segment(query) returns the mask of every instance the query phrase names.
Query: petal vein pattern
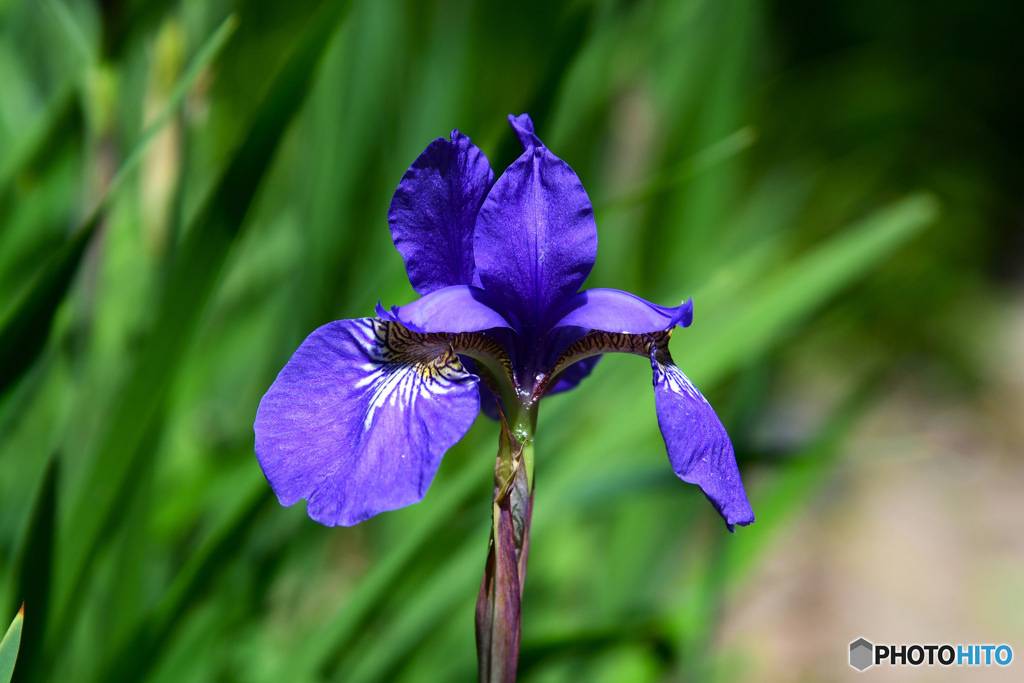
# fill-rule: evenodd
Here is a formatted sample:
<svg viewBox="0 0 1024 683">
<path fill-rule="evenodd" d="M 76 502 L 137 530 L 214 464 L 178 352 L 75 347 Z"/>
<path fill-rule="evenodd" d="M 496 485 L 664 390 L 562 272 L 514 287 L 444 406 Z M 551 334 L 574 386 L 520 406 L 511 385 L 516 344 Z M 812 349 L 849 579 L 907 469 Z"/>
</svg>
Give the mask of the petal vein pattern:
<svg viewBox="0 0 1024 683">
<path fill-rule="evenodd" d="M 654 369 L 655 374 L 654 381 L 656 385 L 661 385 L 667 390 L 676 394 L 685 394 L 691 399 L 710 406 L 707 400 L 694 386 L 687 376 L 675 365 L 663 366 L 656 363 Z"/>
<path fill-rule="evenodd" d="M 306 497 L 311 518 L 327 525 L 352 525 L 382 511 L 416 503 L 424 496 L 445 452 L 466 433 L 479 411 L 478 378 L 466 371 L 444 336 L 416 334 L 393 322 L 369 318 L 337 321 L 319 328 L 303 342 L 260 403 L 255 425 L 256 452 L 268 480 L 284 506 Z"/>
<path fill-rule="evenodd" d="M 369 374 L 358 383 L 370 384 L 374 387 L 364 421 L 364 431 L 370 431 L 375 413 L 389 401 L 391 406 L 411 404 L 415 398 L 429 399 L 433 396 L 437 397 L 458 389 L 460 379 L 467 376 L 458 358 L 449 348 L 445 347 L 441 354 L 429 360 L 434 346 L 417 339 L 418 335 L 386 321 L 372 320 L 368 327 L 372 332 L 372 336 L 365 339 L 373 361 L 362 366 Z"/>
</svg>

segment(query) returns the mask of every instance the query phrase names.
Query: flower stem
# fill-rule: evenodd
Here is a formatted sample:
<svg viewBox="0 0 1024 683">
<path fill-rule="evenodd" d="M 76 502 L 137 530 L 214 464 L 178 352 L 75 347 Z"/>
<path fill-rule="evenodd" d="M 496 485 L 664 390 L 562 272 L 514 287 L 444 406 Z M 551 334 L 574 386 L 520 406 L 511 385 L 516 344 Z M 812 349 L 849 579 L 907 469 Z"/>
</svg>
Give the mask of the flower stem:
<svg viewBox="0 0 1024 683">
<path fill-rule="evenodd" d="M 498 455 L 495 467 L 495 483 L 492 510 L 492 525 L 489 552 L 476 609 L 476 632 L 480 683 L 513 683 L 516 677 L 521 627 L 521 600 L 525 579 L 529 540 L 529 529 L 532 512 L 532 464 L 533 446 L 532 429 L 535 419 L 527 414 L 525 423 L 517 418 L 515 430 L 510 429 L 502 413 Z"/>
<path fill-rule="evenodd" d="M 514 426 L 512 430 L 512 434 L 522 446 L 523 450 L 522 456 L 528 485 L 531 495 L 533 490 L 534 474 L 534 435 L 536 427 L 537 417 L 536 404 L 520 409 Z"/>
</svg>

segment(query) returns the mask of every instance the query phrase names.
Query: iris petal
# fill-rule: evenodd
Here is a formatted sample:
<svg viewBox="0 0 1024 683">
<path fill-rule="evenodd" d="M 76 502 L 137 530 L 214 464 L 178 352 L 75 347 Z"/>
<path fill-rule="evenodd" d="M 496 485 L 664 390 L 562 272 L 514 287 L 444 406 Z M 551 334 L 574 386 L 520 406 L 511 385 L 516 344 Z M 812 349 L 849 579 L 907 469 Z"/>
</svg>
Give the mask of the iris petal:
<svg viewBox="0 0 1024 683">
<path fill-rule="evenodd" d="M 509 116 L 509 122 L 516 136 L 525 151 L 532 147 L 543 147 L 544 145 L 536 135 L 533 121 L 529 115 L 524 113 L 519 116 Z"/>
<path fill-rule="evenodd" d="M 563 326 L 549 331 L 546 335 L 547 346 L 544 365 L 553 368 L 557 367 L 557 371 L 552 371 L 545 383 L 542 395 L 552 395 L 568 391 L 576 387 L 590 374 L 600 359 L 600 355 L 592 355 L 578 362 L 563 365 L 558 368 L 558 363 L 565 351 L 591 331 L 585 328 L 567 326 Z"/>
<path fill-rule="evenodd" d="M 555 364 L 555 371 L 568 373 L 578 366 L 605 353 L 619 352 L 645 356 L 649 358 L 654 374 L 654 386 L 658 421 L 673 470 L 684 481 L 698 485 L 732 530 L 735 524 L 747 525 L 755 520 L 741 480 L 732 444 L 724 427 L 711 406 L 674 362 L 668 350 L 671 329 L 647 334 L 626 334 L 598 331 L 589 332 L 566 347 Z"/>
<path fill-rule="evenodd" d="M 464 369 L 454 351 L 387 321 L 366 318 L 332 322 L 314 331 L 299 347 L 260 403 L 254 427 L 256 455 L 268 481 L 284 506 L 307 498 L 309 516 L 322 524 L 350 526 L 381 512 L 421 501 L 435 474 L 443 454 L 466 433 L 479 411 L 478 379 Z"/>
<path fill-rule="evenodd" d="M 388 214 L 393 240 L 405 263 L 410 282 L 417 293 L 426 294 L 447 286 L 479 284 L 474 264 L 473 233 L 477 213 L 493 181 L 494 175 L 485 156 L 465 135 L 453 129 L 450 141 L 440 137 L 432 142 L 405 173 L 393 197 Z"/>
<path fill-rule="evenodd" d="M 511 327 L 510 323 L 492 307 L 494 303 L 493 298 L 482 289 L 465 285 L 458 285 L 434 291 L 407 305 L 392 308 L 388 311 L 378 304 L 377 311 L 378 317 L 400 323 L 411 330 L 421 333 L 432 333 L 447 332 L 451 333 L 472 332 L 488 329 Z"/>
<path fill-rule="evenodd" d="M 552 154 L 535 136 L 528 115 L 509 119 L 524 146 L 524 152 L 495 183 L 481 207 L 476 223 L 474 246 L 476 266 L 483 287 L 516 315 L 524 327 L 539 329 L 548 313 L 578 291 L 593 266 L 597 248 L 597 236 L 591 203 L 576 173 L 563 161 Z"/>
<path fill-rule="evenodd" d="M 735 524 L 744 525 L 754 522 L 754 516 L 741 480 L 732 444 L 724 427 L 709 403 L 671 359 L 666 347 L 662 349 L 652 344 L 651 356 L 658 421 L 673 470 L 683 481 L 698 485 L 726 522 L 731 532 Z"/>
<path fill-rule="evenodd" d="M 547 395 L 553 395 L 566 392 L 571 390 L 578 386 L 584 379 L 590 375 L 594 368 L 602 357 L 598 355 L 589 357 L 573 364 L 567 368 L 558 378 L 554 386 L 548 391 Z"/>
<path fill-rule="evenodd" d="M 577 293 L 566 301 L 552 317 L 557 320 L 551 327 L 573 326 L 609 332 L 635 334 L 666 330 L 678 325 L 686 327 L 692 323 L 693 315 L 692 299 L 676 307 L 659 306 L 627 292 L 614 289 L 591 289 Z"/>
</svg>

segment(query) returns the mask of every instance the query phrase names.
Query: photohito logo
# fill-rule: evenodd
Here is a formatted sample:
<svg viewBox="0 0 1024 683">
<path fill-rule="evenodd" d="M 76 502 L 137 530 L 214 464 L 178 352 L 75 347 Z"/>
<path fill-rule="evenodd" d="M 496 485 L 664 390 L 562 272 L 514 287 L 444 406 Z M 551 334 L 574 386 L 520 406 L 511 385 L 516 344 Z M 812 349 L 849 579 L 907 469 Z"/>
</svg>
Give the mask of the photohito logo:
<svg viewBox="0 0 1024 683">
<path fill-rule="evenodd" d="M 1013 658 L 1013 650 L 1009 645 L 979 644 L 875 645 L 864 638 L 859 638 L 849 644 L 849 665 L 859 671 L 863 671 L 874 665 L 907 666 L 933 665 L 950 666 L 1005 666 L 1010 664 Z"/>
<path fill-rule="evenodd" d="M 860 671 L 862 671 L 871 666 L 873 662 L 873 644 L 863 638 L 860 638 L 850 644 L 850 658 L 849 662 L 851 666 Z"/>
</svg>

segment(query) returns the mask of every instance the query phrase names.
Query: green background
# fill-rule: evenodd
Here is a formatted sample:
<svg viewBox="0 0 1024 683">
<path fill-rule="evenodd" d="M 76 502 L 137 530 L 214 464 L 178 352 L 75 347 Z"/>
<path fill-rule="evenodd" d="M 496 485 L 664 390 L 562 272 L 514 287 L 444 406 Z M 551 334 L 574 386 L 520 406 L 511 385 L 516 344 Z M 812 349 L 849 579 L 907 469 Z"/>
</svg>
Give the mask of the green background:
<svg viewBox="0 0 1024 683">
<path fill-rule="evenodd" d="M 1013 527 L 1021 517 L 1024 312 L 1021 284 L 1020 45 L 1013 3 L 754 0 L 458 2 L 299 0 L 289 2 L 1 0 L 0 25 L 0 622 L 27 606 L 17 681 L 453 681 L 474 679 L 473 608 L 486 555 L 496 426 L 483 417 L 446 457 L 424 502 L 350 528 L 329 529 L 277 504 L 252 454 L 252 423 L 260 397 L 306 333 L 333 319 L 359 317 L 415 297 L 387 231 L 387 204 L 404 170 L 431 140 L 457 127 L 482 148 L 498 173 L 519 153 L 505 116 L 529 111 L 545 143 L 578 172 L 594 203 L 601 247 L 589 287 L 617 287 L 666 305 L 693 296 L 696 322 L 673 339 L 673 356 L 718 410 L 733 439 L 758 523 L 731 536 L 697 489 L 674 478 L 656 425 L 648 363 L 635 357 L 606 358 L 578 390 L 543 403 L 537 437 L 536 497 L 520 669 L 523 681 L 823 680 L 847 675 L 845 647 L 859 635 L 897 642 L 1023 642 L 1024 540 Z"/>
</svg>

